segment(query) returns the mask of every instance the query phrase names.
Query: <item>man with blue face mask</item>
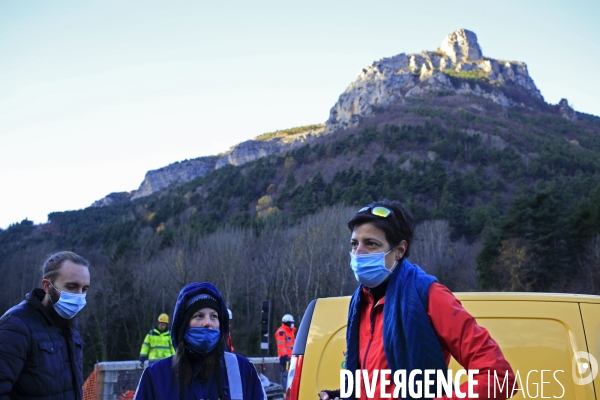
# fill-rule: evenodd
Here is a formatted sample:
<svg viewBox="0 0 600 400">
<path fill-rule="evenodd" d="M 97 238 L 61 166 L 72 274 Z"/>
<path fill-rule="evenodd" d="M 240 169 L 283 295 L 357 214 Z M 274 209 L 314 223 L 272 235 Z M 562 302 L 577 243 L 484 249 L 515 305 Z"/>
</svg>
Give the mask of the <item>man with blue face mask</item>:
<svg viewBox="0 0 600 400">
<path fill-rule="evenodd" d="M 90 284 L 89 262 L 73 252 L 63 251 L 50 256 L 45 262 L 42 269 L 43 277 L 41 284 L 42 288 L 37 288 L 28 293 L 24 301 L 7 311 L 0 319 L 0 398 L 32 398 L 48 400 L 59 399 L 81 399 L 83 380 L 83 342 L 80 337 L 76 315 L 86 305 L 86 294 Z"/>
</svg>

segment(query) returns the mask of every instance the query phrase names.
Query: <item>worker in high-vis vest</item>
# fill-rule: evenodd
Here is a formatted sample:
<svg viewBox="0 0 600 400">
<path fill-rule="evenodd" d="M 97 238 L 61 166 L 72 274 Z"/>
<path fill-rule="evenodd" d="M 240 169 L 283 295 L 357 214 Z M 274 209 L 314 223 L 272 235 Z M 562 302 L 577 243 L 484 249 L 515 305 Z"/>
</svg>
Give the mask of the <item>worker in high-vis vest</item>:
<svg viewBox="0 0 600 400">
<path fill-rule="evenodd" d="M 282 324 L 275 333 L 275 339 L 277 344 L 278 356 L 281 367 L 281 384 L 284 389 L 287 387 L 287 380 L 292 352 L 294 346 L 296 329 L 294 326 L 294 320 L 293 316 L 289 314 L 285 314 L 282 318 Z"/>
<path fill-rule="evenodd" d="M 168 315 L 163 313 L 158 318 L 157 323 L 158 321 L 157 327 L 149 331 L 145 338 L 141 348 L 139 360 L 140 360 L 140 365 L 143 369 L 146 359 L 151 363 L 174 355 L 175 351 L 173 347 L 170 332 L 167 328 L 169 323 L 169 319 Z"/>
</svg>

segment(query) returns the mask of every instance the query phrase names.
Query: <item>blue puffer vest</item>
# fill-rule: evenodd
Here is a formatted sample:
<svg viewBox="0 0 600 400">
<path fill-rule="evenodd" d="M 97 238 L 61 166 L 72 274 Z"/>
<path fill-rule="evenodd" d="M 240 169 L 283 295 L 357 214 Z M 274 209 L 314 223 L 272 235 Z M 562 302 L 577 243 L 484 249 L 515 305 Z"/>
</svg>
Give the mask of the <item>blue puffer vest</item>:
<svg viewBox="0 0 600 400">
<path fill-rule="evenodd" d="M 426 369 L 434 369 L 446 375 L 447 367 L 438 338 L 427 314 L 429 289 L 432 283 L 438 280 L 434 277 L 427 274 L 418 266 L 404 259 L 401 265 L 395 269 L 390 278 L 385 293 L 386 298 L 383 311 L 384 325 L 383 337 L 385 356 L 392 373 L 398 370 L 407 370 L 407 375 L 413 370 L 418 369 L 422 371 Z M 347 343 L 346 369 L 353 371 L 359 368 L 359 333 L 362 284 L 354 294 L 350 302 L 346 337 Z M 410 394 L 405 400 L 411 400 Z"/>
</svg>

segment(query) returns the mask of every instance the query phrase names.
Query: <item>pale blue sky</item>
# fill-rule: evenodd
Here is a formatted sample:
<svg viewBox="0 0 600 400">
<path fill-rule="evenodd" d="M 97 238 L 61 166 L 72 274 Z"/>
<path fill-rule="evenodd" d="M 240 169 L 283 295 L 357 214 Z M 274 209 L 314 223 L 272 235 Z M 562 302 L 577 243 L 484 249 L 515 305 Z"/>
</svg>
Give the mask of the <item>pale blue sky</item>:
<svg viewBox="0 0 600 400">
<path fill-rule="evenodd" d="M 83 208 L 111 192 L 137 189 L 147 171 L 181 160 L 223 152 L 231 146 L 265 132 L 325 121 L 338 97 L 365 66 L 382 57 L 436 49 L 448 33 L 461 27 L 476 32 L 484 56 L 527 62 L 530 74 L 547 101 L 555 104 L 564 96 L 579 111 L 600 115 L 599 42 L 600 1 L 594 0 L 508 0 L 501 2 L 475 1 L 284 1 L 183 1 L 169 3 L 154 1 L 41 1 L 1 0 L 0 9 L 0 228 L 26 218 L 45 223 L 48 212 Z"/>
</svg>

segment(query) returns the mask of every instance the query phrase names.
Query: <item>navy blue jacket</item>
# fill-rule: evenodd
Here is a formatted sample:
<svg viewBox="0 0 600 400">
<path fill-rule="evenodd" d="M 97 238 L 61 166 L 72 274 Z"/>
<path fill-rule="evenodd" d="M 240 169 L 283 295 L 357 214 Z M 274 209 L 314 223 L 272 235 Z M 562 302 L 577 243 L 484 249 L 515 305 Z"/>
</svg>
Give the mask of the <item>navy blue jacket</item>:
<svg viewBox="0 0 600 400">
<path fill-rule="evenodd" d="M 172 370 L 172 364 L 173 356 L 156 362 L 145 369 L 138 386 L 134 399 L 139 400 L 177 399 L 178 387 L 178 380 L 174 378 Z M 243 397 L 245 399 L 265 400 L 262 386 L 256 370 L 253 364 L 243 356 L 236 354 L 240 370 L 240 376 L 242 381 Z M 188 386 L 185 391 L 184 400 L 196 400 L 200 399 L 211 400 L 216 400 L 218 397 L 218 390 L 214 379 L 209 379 L 205 381 L 201 381 L 198 375 L 193 378 L 191 388 Z M 226 368 L 223 365 L 221 374 L 223 377 L 225 390 L 226 400 L 230 400 L 229 385 L 227 378 Z"/>
<path fill-rule="evenodd" d="M 55 325 L 51 314 L 41 303 L 45 295 L 43 289 L 35 289 L 27 295 L 25 300 L 7 311 L 0 319 L 0 400 L 12 399 L 59 400 L 78 400 L 82 398 L 83 373 L 82 368 L 84 344 L 77 329 L 77 321 L 74 317 L 67 326 L 61 327 Z"/>
<path fill-rule="evenodd" d="M 180 291 L 173 313 L 173 321 L 171 333 L 173 345 L 177 349 L 180 343 L 184 344 L 184 334 L 187 326 L 185 305 L 192 299 L 201 294 L 209 294 L 218 302 L 218 315 L 220 327 L 221 342 L 224 343 L 229 334 L 228 327 L 229 320 L 225 301 L 216 287 L 209 282 L 199 283 L 195 282 L 187 285 Z M 150 400 L 177 399 L 179 394 L 179 381 L 173 372 L 173 356 L 154 363 L 145 370 L 138 385 L 134 400 Z M 243 400 L 266 400 L 262 386 L 255 367 L 243 356 L 235 354 L 238 362 L 242 389 Z M 205 381 L 200 380 L 200 365 L 196 364 L 192 373 L 191 384 L 185 386 L 184 400 L 215 400 L 219 398 L 217 382 L 213 374 Z M 226 400 L 231 400 L 230 385 L 222 349 L 217 349 L 212 351 L 220 351 L 222 387 Z"/>
</svg>

